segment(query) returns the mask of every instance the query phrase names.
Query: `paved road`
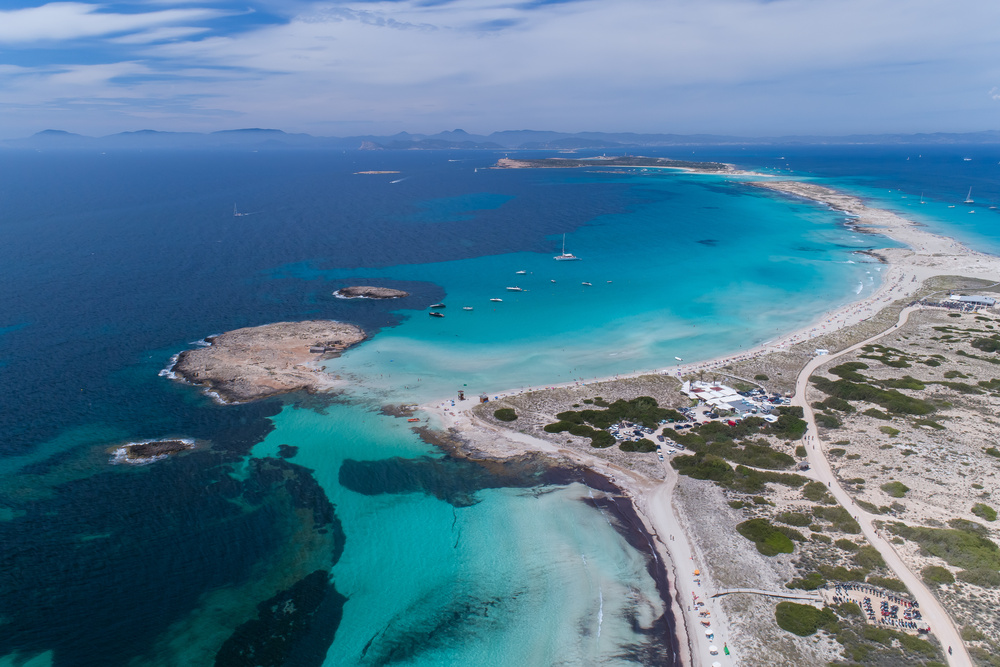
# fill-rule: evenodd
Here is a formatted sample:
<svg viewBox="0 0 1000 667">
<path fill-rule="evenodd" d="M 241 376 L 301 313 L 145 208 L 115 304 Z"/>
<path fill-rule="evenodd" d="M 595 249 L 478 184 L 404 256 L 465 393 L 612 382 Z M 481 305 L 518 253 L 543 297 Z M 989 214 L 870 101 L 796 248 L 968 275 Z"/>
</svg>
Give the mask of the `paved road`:
<svg viewBox="0 0 1000 667">
<path fill-rule="evenodd" d="M 955 624 L 937 599 L 925 585 L 920 576 L 909 569 L 889 542 L 876 532 L 872 522 L 876 517 L 855 505 L 852 498 L 839 483 L 819 443 L 813 412 L 806 399 L 806 392 L 809 377 L 820 366 L 838 357 L 858 349 L 894 331 L 905 324 L 911 312 L 918 309 L 912 306 L 902 309 L 897 324 L 885 331 L 834 354 L 814 357 L 803 369 L 798 376 L 792 405 L 802 406 L 808 426 L 806 438 L 803 442 L 807 449 L 809 462 L 818 480 L 827 484 L 832 495 L 857 518 L 867 539 L 882 555 L 888 566 L 907 587 L 918 602 L 922 617 L 931 627 L 934 634 L 943 645 L 947 662 L 952 667 L 971 667 L 973 664 Z M 952 647 L 953 655 L 948 655 L 947 648 Z"/>
</svg>

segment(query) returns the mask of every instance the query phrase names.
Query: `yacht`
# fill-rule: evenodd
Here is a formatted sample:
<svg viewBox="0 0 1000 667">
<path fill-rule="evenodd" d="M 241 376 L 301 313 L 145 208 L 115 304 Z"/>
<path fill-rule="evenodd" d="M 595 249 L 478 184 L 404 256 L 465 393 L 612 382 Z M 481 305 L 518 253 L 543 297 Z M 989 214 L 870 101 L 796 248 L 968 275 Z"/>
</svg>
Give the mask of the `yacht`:
<svg viewBox="0 0 1000 667">
<path fill-rule="evenodd" d="M 582 282 L 581 284 L 585 286 L 592 286 L 592 283 L 590 282 Z"/>
<path fill-rule="evenodd" d="M 433 317 L 443 318 L 444 316 L 443 314 L 439 312 L 432 311 L 428 314 Z"/>
<path fill-rule="evenodd" d="M 516 275 L 525 275 L 527 271 L 523 270 L 515 271 Z"/>
<path fill-rule="evenodd" d="M 468 306 L 461 308 L 465 311 L 472 311 L 473 309 L 473 307 Z"/>
<path fill-rule="evenodd" d="M 581 259 L 574 255 L 566 252 L 565 245 L 565 233 L 563 236 L 562 254 L 553 257 L 557 261 L 571 261 Z"/>
<path fill-rule="evenodd" d="M 502 299 L 498 298 L 491 298 L 490 301 L 493 302 L 502 302 Z"/>
<path fill-rule="evenodd" d="M 516 292 L 520 292 L 525 291 L 524 289 L 517 286 L 509 286 L 505 288 L 507 291 Z"/>
<path fill-rule="evenodd" d="M 442 303 L 436 303 L 438 304 L 433 304 L 428 307 L 433 308 L 446 308 L 446 305 Z"/>
</svg>

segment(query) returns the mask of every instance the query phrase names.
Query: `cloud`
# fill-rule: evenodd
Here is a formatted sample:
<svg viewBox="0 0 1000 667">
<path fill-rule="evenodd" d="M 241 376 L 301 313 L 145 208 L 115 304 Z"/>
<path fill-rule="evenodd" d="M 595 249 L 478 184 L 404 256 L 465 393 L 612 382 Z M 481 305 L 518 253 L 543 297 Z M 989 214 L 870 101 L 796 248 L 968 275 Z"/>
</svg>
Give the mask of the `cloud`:
<svg viewBox="0 0 1000 667">
<path fill-rule="evenodd" d="M 41 41 L 48 42 L 100 36 L 153 28 L 164 25 L 215 18 L 226 15 L 221 10 L 200 8 L 174 9 L 125 14 L 102 11 L 102 6 L 75 2 L 57 2 L 35 7 L 11 10 L 0 10 L 0 43 L 13 44 L 27 44 Z"/>
<path fill-rule="evenodd" d="M 210 29 L 206 27 L 184 26 L 176 26 L 174 27 L 163 27 L 147 30 L 109 39 L 108 41 L 115 44 L 146 44 L 155 42 L 172 41 L 204 33 Z"/>
<path fill-rule="evenodd" d="M 101 36 L 102 59 L 109 63 L 141 63 L 145 70 L 96 79 L 94 96 L 137 99 L 136 115 L 148 114 L 148 106 L 176 110 L 174 130 L 212 118 L 242 116 L 248 123 L 315 132 L 335 123 L 363 122 L 385 130 L 429 131 L 462 125 L 480 131 L 518 127 L 734 133 L 738 132 L 931 130 L 993 125 L 992 102 L 981 95 L 996 80 L 993 26 L 1000 25 L 1000 3 L 980 3 L 959 13 L 935 0 L 839 0 L 834 4 L 803 0 L 649 0 L 517 2 L 494 0 L 298 1 L 250 0 L 254 14 L 235 15 L 234 0 L 204 0 L 218 9 L 195 8 L 188 1 L 146 0 L 136 13 L 113 13 L 96 5 L 69 2 L 0 14 L 0 42 L 13 31 L 6 20 L 45 10 L 60 15 L 60 21 L 33 21 L 33 40 L 70 40 L 85 34 Z M 85 55 L 86 62 L 49 62 L 20 99 L 27 105 L 65 97 L 53 84 L 54 68 L 93 64 L 95 56 Z"/>
</svg>

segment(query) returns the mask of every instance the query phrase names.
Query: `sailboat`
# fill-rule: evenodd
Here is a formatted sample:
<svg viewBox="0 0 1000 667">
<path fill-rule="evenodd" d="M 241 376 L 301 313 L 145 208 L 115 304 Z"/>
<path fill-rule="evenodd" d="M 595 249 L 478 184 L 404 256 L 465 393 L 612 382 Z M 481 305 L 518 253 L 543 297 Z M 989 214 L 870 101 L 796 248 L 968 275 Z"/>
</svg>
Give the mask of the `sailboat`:
<svg viewBox="0 0 1000 667">
<path fill-rule="evenodd" d="M 234 217 L 241 217 L 246 214 L 238 212 L 237 206 L 235 202 L 234 205 L 234 214 L 233 212 Z"/>
<path fill-rule="evenodd" d="M 974 203 L 974 200 L 971 199 L 971 192 L 972 188 L 970 187 L 966 200 L 965 199 L 963 203 L 970 204 Z"/>
<path fill-rule="evenodd" d="M 565 245 L 565 233 L 563 236 L 562 254 L 553 257 L 557 261 L 568 261 L 577 260 L 581 259 L 574 255 L 566 252 Z"/>
</svg>

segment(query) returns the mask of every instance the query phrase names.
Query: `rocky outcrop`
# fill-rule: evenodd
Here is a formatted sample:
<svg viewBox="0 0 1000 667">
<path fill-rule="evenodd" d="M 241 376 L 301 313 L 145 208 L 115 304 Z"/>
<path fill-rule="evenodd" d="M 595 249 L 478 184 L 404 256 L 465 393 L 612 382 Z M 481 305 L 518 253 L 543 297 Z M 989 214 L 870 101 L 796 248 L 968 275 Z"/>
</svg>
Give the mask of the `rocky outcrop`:
<svg viewBox="0 0 1000 667">
<path fill-rule="evenodd" d="M 209 346 L 180 353 L 172 370 L 176 378 L 200 386 L 223 403 L 239 403 L 296 391 L 316 392 L 334 388 L 333 378 L 319 368 L 315 361 L 333 358 L 365 338 L 365 332 L 354 325 L 328 320 L 313 320 L 300 322 L 283 322 L 239 329 L 207 339 Z"/>
<path fill-rule="evenodd" d="M 336 290 L 332 295 L 342 298 L 358 298 L 385 299 L 402 298 L 411 295 L 407 292 L 390 288 L 371 286 L 351 286 Z"/>
</svg>

